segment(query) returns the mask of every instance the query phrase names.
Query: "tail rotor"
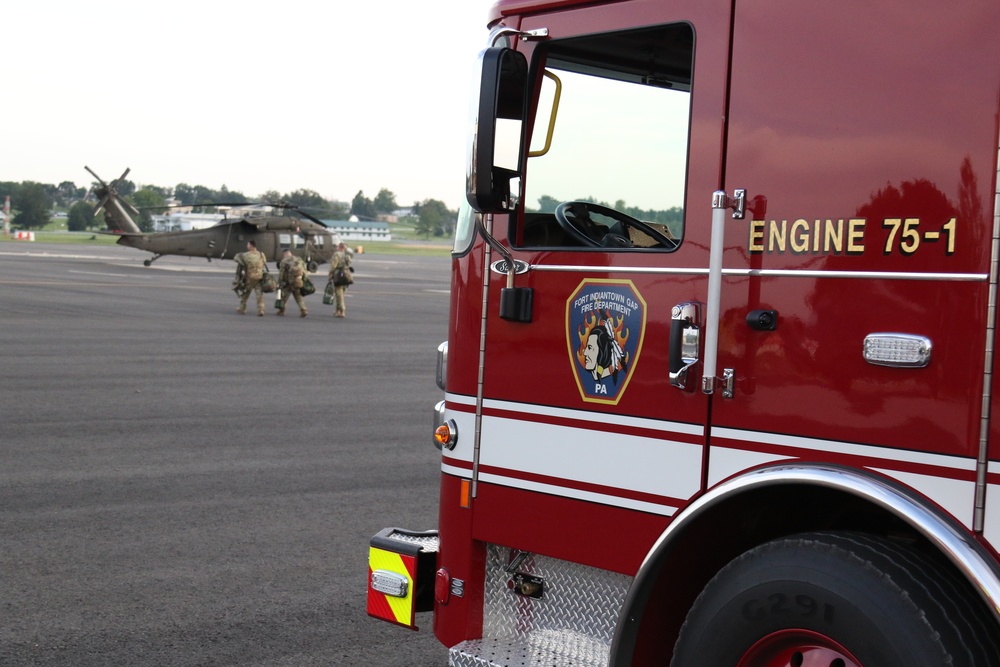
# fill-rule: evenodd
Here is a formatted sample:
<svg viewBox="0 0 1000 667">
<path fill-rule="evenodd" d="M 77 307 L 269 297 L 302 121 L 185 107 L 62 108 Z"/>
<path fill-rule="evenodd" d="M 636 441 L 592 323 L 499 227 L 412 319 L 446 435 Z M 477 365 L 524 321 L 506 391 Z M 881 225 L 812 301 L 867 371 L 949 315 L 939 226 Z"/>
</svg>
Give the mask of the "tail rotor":
<svg viewBox="0 0 1000 667">
<path fill-rule="evenodd" d="M 99 200 L 94 212 L 95 217 L 102 211 L 106 210 L 108 215 L 119 227 L 118 231 L 134 233 L 140 233 L 140 229 L 130 215 L 139 215 L 138 209 L 119 194 L 119 187 L 125 180 L 131 169 L 127 167 L 120 177 L 109 184 L 102 180 L 89 166 L 85 166 L 86 170 L 95 178 L 100 185 L 94 191 Z"/>
</svg>

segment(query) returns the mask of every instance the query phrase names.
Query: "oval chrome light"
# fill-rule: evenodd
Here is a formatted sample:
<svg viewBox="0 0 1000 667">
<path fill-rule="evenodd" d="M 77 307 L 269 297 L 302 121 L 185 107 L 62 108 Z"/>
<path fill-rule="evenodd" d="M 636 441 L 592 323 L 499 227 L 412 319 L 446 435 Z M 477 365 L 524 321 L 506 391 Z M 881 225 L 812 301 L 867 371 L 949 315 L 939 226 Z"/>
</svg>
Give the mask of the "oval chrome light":
<svg viewBox="0 0 1000 667">
<path fill-rule="evenodd" d="M 867 362 L 876 365 L 906 368 L 920 368 L 925 367 L 929 364 L 931 357 L 932 344 L 929 338 L 918 335 L 898 333 L 871 333 L 864 339 L 863 356 Z"/>
</svg>

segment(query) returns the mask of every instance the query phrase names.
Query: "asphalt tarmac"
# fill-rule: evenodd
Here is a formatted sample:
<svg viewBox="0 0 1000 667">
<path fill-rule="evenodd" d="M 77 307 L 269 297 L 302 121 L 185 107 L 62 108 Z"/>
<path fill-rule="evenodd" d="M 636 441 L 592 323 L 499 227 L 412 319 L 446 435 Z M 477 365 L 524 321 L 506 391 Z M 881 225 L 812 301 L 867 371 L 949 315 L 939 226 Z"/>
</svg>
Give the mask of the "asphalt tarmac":
<svg viewBox="0 0 1000 667">
<path fill-rule="evenodd" d="M 308 298 L 309 317 L 301 319 L 293 302 L 284 317 L 274 317 L 274 295 L 267 295 L 267 316 L 238 315 L 231 285 L 234 262 L 165 257 L 144 268 L 145 253 L 123 247 L 0 242 L 0 666 L 308 666 L 313 665 L 445 667 L 448 653 L 433 636 L 431 614 L 419 614 L 417 633 L 366 617 L 367 541 L 384 526 L 430 529 L 437 526 L 439 455 L 431 443 L 431 408 L 443 396 L 434 381 L 436 347 L 447 335 L 450 259 L 367 254 L 355 256 L 356 282 L 348 291 L 346 319 L 337 319 L 318 293 Z M 314 279 L 320 292 L 326 281 L 323 267 Z"/>
</svg>

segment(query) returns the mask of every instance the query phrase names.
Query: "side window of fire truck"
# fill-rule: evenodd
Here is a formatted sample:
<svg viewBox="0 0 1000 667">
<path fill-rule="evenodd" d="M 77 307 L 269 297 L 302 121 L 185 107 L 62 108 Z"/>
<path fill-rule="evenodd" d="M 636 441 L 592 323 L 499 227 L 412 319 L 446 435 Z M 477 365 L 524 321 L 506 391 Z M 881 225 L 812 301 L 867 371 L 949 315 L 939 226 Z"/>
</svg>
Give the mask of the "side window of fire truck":
<svg viewBox="0 0 1000 667">
<path fill-rule="evenodd" d="M 693 35 L 688 23 L 554 41 L 537 49 L 535 71 L 542 71 L 542 88 L 537 103 L 523 186 L 524 215 L 519 218 L 515 237 L 520 247 L 565 247 L 628 251 L 643 250 L 668 251 L 676 249 L 683 238 L 685 179 L 687 170 Z"/>
</svg>

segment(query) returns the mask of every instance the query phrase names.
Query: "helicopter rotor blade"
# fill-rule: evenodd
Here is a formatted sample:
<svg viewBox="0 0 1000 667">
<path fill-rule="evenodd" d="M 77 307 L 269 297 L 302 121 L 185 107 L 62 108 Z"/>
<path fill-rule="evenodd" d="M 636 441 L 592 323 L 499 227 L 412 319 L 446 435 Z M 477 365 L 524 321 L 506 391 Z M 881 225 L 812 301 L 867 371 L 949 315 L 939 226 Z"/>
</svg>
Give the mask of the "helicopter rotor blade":
<svg viewBox="0 0 1000 667">
<path fill-rule="evenodd" d="M 134 215 L 139 215 L 139 211 L 136 207 L 119 195 L 118 190 L 120 184 L 124 183 L 127 176 L 130 172 L 130 168 L 126 168 L 120 177 L 111 183 L 111 184 L 108 188 L 109 196 L 113 196 L 123 208 Z"/>
<path fill-rule="evenodd" d="M 89 172 L 101 185 L 107 188 L 107 184 L 91 169 L 85 165 L 85 170 Z"/>
<path fill-rule="evenodd" d="M 228 206 L 229 207 L 255 207 L 263 205 L 255 202 L 244 202 L 218 202 L 198 203 L 173 205 L 170 207 L 188 207 L 195 208 L 218 207 Z"/>
<path fill-rule="evenodd" d="M 109 193 L 100 199 L 98 204 L 94 211 L 93 216 L 96 217 L 104 210 L 107 203 L 111 196 Z"/>
</svg>

